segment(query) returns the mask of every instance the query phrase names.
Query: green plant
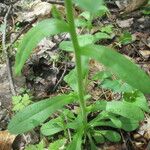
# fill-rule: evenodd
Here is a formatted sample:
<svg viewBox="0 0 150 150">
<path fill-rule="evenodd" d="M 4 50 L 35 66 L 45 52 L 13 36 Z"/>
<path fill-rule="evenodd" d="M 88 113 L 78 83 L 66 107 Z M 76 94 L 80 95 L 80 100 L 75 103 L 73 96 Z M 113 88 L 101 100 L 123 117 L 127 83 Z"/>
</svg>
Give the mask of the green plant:
<svg viewBox="0 0 150 150">
<path fill-rule="evenodd" d="M 120 43 L 124 45 L 128 44 L 133 42 L 134 40 L 131 33 L 127 32 L 125 32 L 120 36 L 119 41 Z"/>
<path fill-rule="evenodd" d="M 86 11 L 83 11 L 79 16 L 76 20 L 75 18 L 75 24 L 78 28 L 79 27 L 87 28 L 90 32 L 92 28 L 93 27 L 92 22 L 95 18 L 104 16 L 106 14 L 109 12 L 108 8 L 106 7 L 103 0 L 99 0 L 98 3 L 97 8 L 94 10 L 93 10 L 89 7 L 92 7 L 89 5 L 93 5 L 91 3 L 91 1 L 82 3 L 81 1 L 81 3 L 77 1 L 76 0 L 76 4 L 80 6 L 84 9 L 85 8 Z M 84 7 L 85 6 L 84 3 L 87 3 L 87 7 Z M 90 10 L 92 11 L 89 11 Z"/>
<path fill-rule="evenodd" d="M 11 133 L 20 134 L 31 130 L 39 125 L 42 125 L 41 129 L 42 135 L 51 136 L 58 133 L 63 132 L 65 137 L 68 139 L 65 146 L 67 150 L 78 150 L 83 149 L 84 144 L 89 141 L 92 150 L 96 149 L 96 143 L 102 143 L 108 140 L 114 142 L 120 141 L 121 137 L 119 133 L 120 132 L 114 129 L 122 129 L 126 131 L 130 131 L 134 130 L 139 126 L 139 122 L 144 119 L 144 111 L 148 112 L 149 108 L 146 100 L 144 96 L 141 92 L 146 93 L 150 93 L 150 79 L 148 75 L 129 60 L 120 54 L 110 48 L 94 44 L 95 40 L 92 35 L 77 35 L 75 29 L 72 1 L 70 0 L 65 0 L 65 4 L 67 16 L 67 22 L 55 19 L 48 19 L 39 23 L 38 25 L 33 28 L 26 34 L 18 48 L 15 65 L 15 73 L 19 75 L 23 66 L 33 50 L 44 37 L 51 36 L 64 32 L 69 32 L 71 37 L 70 43 L 71 47 L 70 51 L 74 51 L 76 66 L 64 79 L 70 86 L 72 88 L 72 92 L 40 101 L 27 107 L 15 115 L 9 123 L 8 129 Z M 121 79 L 117 85 L 117 86 L 125 82 L 130 85 L 121 89 L 117 88 L 113 89 L 114 85 L 108 87 L 117 92 L 121 92 L 124 96 L 118 101 L 111 101 L 99 100 L 89 106 L 90 95 L 86 92 L 88 69 L 88 63 L 90 58 L 94 59 L 101 63 L 113 73 L 117 78 Z M 99 10 L 100 0 L 93 1 L 91 0 L 75 0 L 75 3 L 79 5 L 79 6 L 94 15 Z M 67 108 L 63 108 L 66 104 L 79 103 L 79 107 L 73 112 Z M 100 77 L 104 77 L 113 82 L 109 73 L 101 75 L 97 75 L 96 79 L 99 80 Z M 89 120 L 88 118 L 93 112 L 98 115 Z M 107 126 L 111 127 L 111 130 L 99 128 L 100 127 Z M 42 123 L 51 116 L 52 119 L 46 123 Z M 87 40 L 83 42 L 81 37 L 88 37 Z M 107 84 L 105 82 L 105 88 L 108 88 Z M 55 118 L 51 115 L 55 113 Z"/>
<path fill-rule="evenodd" d="M 30 99 L 29 95 L 28 94 L 24 94 L 22 95 L 14 96 L 12 97 L 13 111 L 15 111 L 16 112 L 21 110 L 27 106 L 32 102 Z"/>
</svg>

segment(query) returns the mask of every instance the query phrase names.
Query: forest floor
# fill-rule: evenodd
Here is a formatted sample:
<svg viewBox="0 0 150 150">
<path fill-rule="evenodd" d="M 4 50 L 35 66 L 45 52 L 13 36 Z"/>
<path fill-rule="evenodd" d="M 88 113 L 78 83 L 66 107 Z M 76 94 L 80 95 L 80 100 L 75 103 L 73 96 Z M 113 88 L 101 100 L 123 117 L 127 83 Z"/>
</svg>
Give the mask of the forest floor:
<svg viewBox="0 0 150 150">
<path fill-rule="evenodd" d="M 23 70 L 21 78 L 13 75 L 14 84 L 10 82 L 11 75 L 7 72 L 12 69 L 14 64 L 15 56 L 18 44 L 23 35 L 37 22 L 51 17 L 51 11 L 50 9 L 52 4 L 45 1 L 45 3 L 38 0 L 21 0 L 11 5 L 8 3 L 6 4 L 0 1 L 0 68 L 0 150 L 8 150 L 12 148 L 15 150 L 20 150 L 29 144 L 36 144 L 40 142 L 40 135 L 39 131 L 33 131 L 25 135 L 21 135 L 15 136 L 10 134 L 7 130 L 8 123 L 15 112 L 12 109 L 12 96 L 17 95 L 25 96 L 26 93 L 33 102 L 61 93 L 67 93 L 70 89 L 63 80 L 63 78 L 70 70 L 74 68 L 75 63 L 72 55 L 61 51 L 58 46 L 61 41 L 68 39 L 68 35 L 55 36 L 51 38 L 46 38 L 41 41 L 31 57 L 27 62 Z M 110 25 L 108 31 L 109 29 L 113 38 L 109 39 L 101 40 L 100 44 L 112 47 L 141 67 L 146 73 L 150 75 L 150 9 L 148 14 L 144 13 L 145 9 L 142 7 L 137 10 L 123 14 L 121 10 L 122 10 L 125 4 L 115 0 L 113 1 L 107 1 L 107 6 L 109 9 L 110 13 L 100 18 L 95 19 L 92 23 L 96 26 L 92 29 L 92 34 L 96 33 L 99 29 L 100 26 Z M 128 133 L 122 133 L 123 139 L 120 143 L 107 143 L 99 145 L 101 150 L 150 150 L 150 115 L 146 113 L 146 120 L 140 123 L 140 128 L 135 131 Z M 112 95 L 114 96 L 111 92 L 103 89 L 96 89 L 92 91 L 95 85 L 91 84 L 88 89 L 95 101 L 101 97 L 113 100 Z M 90 68 L 90 74 L 94 74 L 96 71 L 104 69 L 102 65 L 97 64 L 97 62 L 93 61 Z M 57 4 L 61 11 L 65 14 L 63 5 Z M 7 22 L 7 30 L 3 31 L 3 26 L 5 20 Z M 146 95 L 147 99 L 150 104 L 150 96 Z M 59 57 L 58 61 L 53 60 L 54 57 Z M 3 35 L 4 31 L 6 35 L 6 39 Z M 85 31 L 77 31 L 81 33 Z M 6 18 L 7 13 L 8 13 L 8 17 Z M 6 49 L 7 53 L 4 52 Z M 9 7 L 10 11 L 8 12 Z"/>
</svg>

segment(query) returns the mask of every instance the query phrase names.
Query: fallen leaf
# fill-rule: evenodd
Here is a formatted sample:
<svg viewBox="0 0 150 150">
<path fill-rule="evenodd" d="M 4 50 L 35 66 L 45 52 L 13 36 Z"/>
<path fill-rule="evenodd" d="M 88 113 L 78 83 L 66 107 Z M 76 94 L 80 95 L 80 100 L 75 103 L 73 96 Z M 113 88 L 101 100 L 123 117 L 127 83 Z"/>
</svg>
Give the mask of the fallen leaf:
<svg viewBox="0 0 150 150">
<path fill-rule="evenodd" d="M 11 150 L 12 148 L 12 144 L 16 136 L 17 135 L 13 135 L 11 134 L 6 130 L 4 131 L 0 131 L 0 150 Z"/>
<path fill-rule="evenodd" d="M 36 18 L 40 19 L 45 17 L 49 15 L 50 15 L 51 10 L 52 6 L 50 3 L 45 2 L 41 2 L 41 0 L 36 0 L 36 2 L 35 0 L 33 4 L 32 2 L 30 9 L 25 12 L 21 13 L 23 12 L 18 13 L 17 21 L 22 22 L 30 22 L 34 20 Z"/>
<path fill-rule="evenodd" d="M 126 6 L 125 13 L 128 13 L 138 9 L 142 6 L 146 4 L 148 1 L 149 0 L 131 0 L 127 7 Z"/>
<path fill-rule="evenodd" d="M 150 50 L 140 50 L 139 53 L 146 59 L 150 58 Z"/>
<path fill-rule="evenodd" d="M 131 19 L 123 20 L 116 20 L 117 23 L 119 27 L 123 28 L 127 28 L 131 26 L 133 23 L 133 18 L 129 18 Z"/>
</svg>

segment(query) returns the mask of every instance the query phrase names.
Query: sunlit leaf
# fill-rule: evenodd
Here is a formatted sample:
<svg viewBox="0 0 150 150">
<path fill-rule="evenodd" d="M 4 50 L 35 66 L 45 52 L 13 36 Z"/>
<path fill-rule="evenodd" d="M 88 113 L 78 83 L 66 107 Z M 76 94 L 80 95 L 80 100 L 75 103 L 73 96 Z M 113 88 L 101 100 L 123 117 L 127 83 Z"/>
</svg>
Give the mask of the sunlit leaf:
<svg viewBox="0 0 150 150">
<path fill-rule="evenodd" d="M 150 78 L 144 71 L 139 68 L 129 60 L 120 54 L 110 48 L 104 47 L 105 46 L 93 45 L 88 45 L 86 46 L 81 48 L 81 54 L 95 59 L 99 61 L 99 62 L 103 64 L 111 70 L 115 74 L 127 83 L 134 87 L 135 88 L 140 90 L 144 93 L 150 93 Z"/>
</svg>

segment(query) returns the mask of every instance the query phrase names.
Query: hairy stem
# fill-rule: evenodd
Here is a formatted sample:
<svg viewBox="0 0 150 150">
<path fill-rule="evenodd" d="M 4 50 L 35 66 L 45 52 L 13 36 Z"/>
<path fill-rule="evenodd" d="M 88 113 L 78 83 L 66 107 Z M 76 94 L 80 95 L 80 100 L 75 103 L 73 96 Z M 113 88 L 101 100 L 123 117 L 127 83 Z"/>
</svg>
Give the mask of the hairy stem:
<svg viewBox="0 0 150 150">
<path fill-rule="evenodd" d="M 76 67 L 77 71 L 77 76 L 78 88 L 79 100 L 82 113 L 83 122 L 86 127 L 87 122 L 86 109 L 86 104 L 84 98 L 84 89 L 82 75 L 81 58 L 80 51 L 80 47 L 78 42 L 77 35 L 75 28 L 74 18 L 73 13 L 73 9 L 72 0 L 65 0 L 65 5 L 67 13 L 67 19 L 69 26 L 71 39 L 73 44 L 75 56 Z"/>
</svg>

